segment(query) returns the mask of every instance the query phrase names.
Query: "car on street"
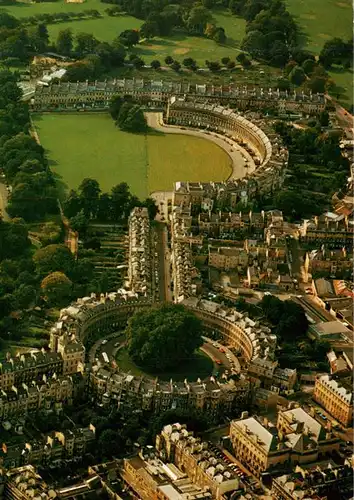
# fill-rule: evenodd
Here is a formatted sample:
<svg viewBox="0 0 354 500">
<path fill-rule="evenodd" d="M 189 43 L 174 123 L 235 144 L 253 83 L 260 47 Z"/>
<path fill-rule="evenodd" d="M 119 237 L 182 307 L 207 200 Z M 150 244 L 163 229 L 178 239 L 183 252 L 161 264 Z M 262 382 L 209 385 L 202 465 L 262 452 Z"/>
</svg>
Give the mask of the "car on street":
<svg viewBox="0 0 354 500">
<path fill-rule="evenodd" d="M 221 365 L 222 363 L 220 359 L 216 359 L 214 360 L 216 364 Z"/>
</svg>

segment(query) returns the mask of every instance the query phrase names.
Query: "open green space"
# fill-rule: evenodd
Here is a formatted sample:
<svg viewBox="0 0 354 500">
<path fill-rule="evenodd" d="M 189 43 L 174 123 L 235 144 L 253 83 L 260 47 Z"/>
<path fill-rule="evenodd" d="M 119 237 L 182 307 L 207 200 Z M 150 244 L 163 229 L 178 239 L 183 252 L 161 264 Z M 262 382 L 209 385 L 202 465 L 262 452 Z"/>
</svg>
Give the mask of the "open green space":
<svg viewBox="0 0 354 500">
<path fill-rule="evenodd" d="M 136 52 L 148 62 L 154 59 L 163 60 L 167 55 L 171 55 L 177 59 L 183 60 L 184 57 L 191 57 L 197 60 L 199 64 L 204 64 L 206 59 L 216 60 L 226 56 L 233 58 L 237 55 L 240 42 L 244 35 L 246 22 L 242 19 L 231 15 L 226 10 L 217 10 L 213 14 L 216 25 L 224 26 L 228 39 L 226 45 L 218 45 L 212 40 L 196 37 L 190 37 L 183 35 L 176 35 L 165 39 L 156 38 L 151 41 L 143 42 L 136 48 Z M 70 28 L 75 33 L 84 32 L 91 33 L 98 39 L 104 41 L 111 41 L 126 29 L 139 29 L 143 21 L 130 16 L 123 15 L 116 17 L 110 17 L 105 14 L 105 10 L 110 6 L 97 0 L 87 0 L 81 4 L 67 3 L 63 0 L 54 2 L 43 2 L 33 3 L 20 1 L 5 7 L 6 11 L 16 17 L 27 17 L 39 14 L 50 14 L 62 12 L 82 12 L 89 9 L 95 9 L 102 13 L 104 17 L 95 19 L 85 19 L 53 24 L 49 24 L 48 28 L 51 39 L 55 40 L 60 30 Z"/>
<path fill-rule="evenodd" d="M 156 374 L 152 373 L 146 373 L 133 362 L 129 356 L 127 349 L 121 349 L 117 354 L 116 361 L 118 366 L 122 371 L 129 372 L 133 375 L 139 376 L 144 375 L 154 377 L 158 376 L 161 380 L 165 380 L 169 381 L 171 378 L 175 381 L 182 381 L 186 379 L 189 381 L 196 381 L 198 378 L 203 379 L 213 374 L 213 362 L 209 357 L 200 351 L 199 351 L 190 359 L 181 363 L 176 369 L 166 372 Z"/>
<path fill-rule="evenodd" d="M 64 29 L 71 29 L 75 36 L 77 33 L 92 33 L 100 41 L 110 42 L 117 37 L 118 37 L 121 32 L 127 29 L 139 29 L 143 22 L 131 16 L 125 15 L 115 17 L 105 16 L 104 17 L 95 19 L 87 19 L 64 22 L 63 23 L 49 24 L 48 29 L 49 34 L 52 41 L 56 40 L 59 32 Z"/>
<path fill-rule="evenodd" d="M 170 55 L 176 60 L 182 63 L 184 58 L 190 57 L 196 60 L 200 66 L 204 66 L 206 60 L 218 61 L 227 56 L 233 60 L 240 51 L 231 45 L 218 45 L 212 40 L 200 37 L 194 37 L 178 34 L 166 38 L 154 38 L 153 40 L 143 41 L 134 49 L 134 52 L 148 62 L 154 59 L 158 59 L 163 62 L 166 56 Z"/>
<path fill-rule="evenodd" d="M 171 190 L 173 183 L 177 181 L 219 181 L 227 179 L 231 172 L 231 161 L 226 152 L 208 140 L 184 135 L 171 135 L 152 132 L 146 135 L 132 134 L 118 130 L 108 113 L 53 114 L 34 115 L 33 120 L 43 146 L 46 150 L 53 171 L 57 173 L 68 189 L 77 187 L 84 178 L 90 177 L 98 180 L 103 191 L 108 191 L 113 186 L 123 181 L 128 183 L 132 192 L 141 198 L 146 197 L 150 192 L 158 190 Z"/>
<path fill-rule="evenodd" d="M 320 2 L 317 0 L 299 0 L 293 1 L 287 0 L 287 6 L 289 11 L 296 19 L 305 37 L 306 48 L 312 52 L 318 54 L 326 41 L 334 37 L 339 37 L 346 40 L 352 36 L 352 4 L 351 0 L 342 0 L 338 1 L 332 0 L 323 0 Z"/>
<path fill-rule="evenodd" d="M 142 42 L 135 48 L 135 52 L 147 62 L 156 59 L 163 61 L 166 56 L 170 55 L 177 60 L 182 62 L 184 58 L 190 57 L 196 60 L 199 65 L 204 66 L 206 60 L 215 61 L 227 56 L 234 60 L 239 52 L 240 43 L 245 33 L 246 22 L 241 18 L 233 16 L 227 11 L 223 10 L 218 10 L 213 13 L 214 21 L 218 26 L 222 26 L 225 30 L 227 37 L 227 42 L 223 45 L 218 44 L 214 41 L 206 38 L 200 37 L 187 36 L 183 34 L 176 34 L 167 38 L 156 38 Z"/>
<path fill-rule="evenodd" d="M 317 55 L 320 53 L 325 42 L 332 38 L 337 37 L 347 40 L 352 36 L 352 4 L 351 0 L 324 0 L 320 2 L 317 0 L 299 0 L 293 1 L 287 0 L 287 5 L 290 13 L 294 15 L 303 35 L 305 48 Z M 353 74 L 352 70 L 335 69 L 329 73 L 337 86 L 330 92 L 343 106 L 348 107 L 353 104 Z"/>
<path fill-rule="evenodd" d="M 82 3 L 66 3 L 65 0 L 59 0 L 57 1 L 38 2 L 24 1 L 16 1 L 15 4 L 2 6 L 2 9 L 6 10 L 10 14 L 16 17 L 27 17 L 39 14 L 50 14 L 62 12 L 82 12 L 86 10 L 93 9 L 103 12 L 110 5 L 101 2 L 100 0 L 87 0 Z"/>
<path fill-rule="evenodd" d="M 353 86 L 353 68 L 347 69 L 333 67 L 329 72 L 329 73 L 335 84 L 335 86 L 330 90 L 330 94 L 336 99 L 338 99 L 343 106 L 347 108 L 354 103 Z"/>
</svg>

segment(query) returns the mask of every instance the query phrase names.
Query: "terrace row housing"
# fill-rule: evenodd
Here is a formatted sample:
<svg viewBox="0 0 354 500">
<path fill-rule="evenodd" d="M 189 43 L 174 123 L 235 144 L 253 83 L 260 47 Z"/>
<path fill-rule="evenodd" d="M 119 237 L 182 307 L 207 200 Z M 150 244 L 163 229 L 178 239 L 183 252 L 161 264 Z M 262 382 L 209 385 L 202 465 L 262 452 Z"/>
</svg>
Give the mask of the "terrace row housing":
<svg viewBox="0 0 354 500">
<path fill-rule="evenodd" d="M 69 375 L 75 373 L 83 369 L 85 358 L 85 349 L 83 345 L 75 340 L 69 340 L 61 345 L 57 352 L 41 350 L 23 354 L 12 357 L 8 354 L 6 358 L 0 362 L 0 389 L 4 390 L 8 390 L 15 386 L 19 386 L 23 383 L 32 383 L 32 381 L 40 381 L 44 375 L 49 376 L 54 374 L 61 375 Z"/>
<path fill-rule="evenodd" d="M 328 213 L 320 216 L 316 216 L 312 219 L 308 221 L 304 221 L 300 229 L 301 233 L 301 240 L 307 243 L 314 243 L 320 246 L 324 243 L 329 249 L 346 247 L 349 249 L 353 247 L 354 223 L 347 215 L 340 215 Z"/>
<path fill-rule="evenodd" d="M 324 375 L 317 378 L 315 384 L 315 388 L 313 396 L 314 400 L 321 405 L 324 409 L 344 426 L 348 427 L 353 425 L 353 383 L 352 379 L 347 380 L 335 379 L 328 375 Z"/>
<path fill-rule="evenodd" d="M 226 498 L 226 494 L 239 489 L 239 480 L 237 475 L 222 458 L 218 458 L 209 443 L 195 436 L 187 430 L 186 426 L 177 423 L 172 425 L 167 425 L 163 428 L 161 433 L 156 437 L 156 449 L 163 460 L 172 463 L 182 471 L 186 473 L 193 482 L 202 488 L 206 488 L 212 494 L 212 498 L 219 500 Z"/>
<path fill-rule="evenodd" d="M 9 469 L 0 469 L 0 498 L 4 500 L 31 500 L 35 499 L 48 500 L 73 500 L 79 498 L 85 498 L 94 496 L 99 498 L 99 494 L 104 490 L 107 485 L 103 482 L 97 474 L 91 473 L 89 477 L 78 484 L 61 488 L 57 487 L 52 487 L 44 481 L 42 477 L 37 472 L 34 466 L 30 465 L 23 466 Z M 117 495 L 115 500 L 121 500 L 121 496 Z M 107 493 L 110 491 L 107 487 Z"/>
<path fill-rule="evenodd" d="M 43 375 L 41 380 L 35 380 L 17 385 L 10 388 L 0 390 L 0 422 L 17 415 L 26 415 L 29 413 L 39 411 L 49 412 L 53 410 L 57 413 L 61 412 L 64 405 L 71 405 L 83 395 L 85 388 L 85 379 L 81 373 L 76 373 L 69 375 L 61 375 L 57 376 L 54 372 L 53 376 Z"/>
<path fill-rule="evenodd" d="M 129 459 L 125 459 L 123 469 L 121 475 L 126 484 L 138 495 L 140 500 L 171 500 L 175 499 L 182 500 L 211 500 L 214 498 L 208 489 L 200 487 L 189 479 L 188 475 L 180 470 L 172 463 L 166 463 L 161 460 L 154 451 L 149 450 L 146 454 L 141 453 L 137 456 Z"/>
<path fill-rule="evenodd" d="M 138 293 L 147 297 L 151 296 L 152 277 L 151 246 L 151 239 L 149 215 L 146 207 L 135 207 L 131 212 L 128 220 L 129 234 L 129 253 L 128 276 L 128 286 L 134 293 Z"/>
<path fill-rule="evenodd" d="M 65 83 L 61 82 L 48 85 L 38 85 L 31 101 L 32 108 L 37 111 L 54 109 L 61 110 L 69 109 L 92 108 L 104 109 L 109 107 L 110 101 L 115 95 L 130 96 L 140 102 L 157 106 L 165 105 L 171 96 L 187 96 L 192 99 L 211 102 L 218 102 L 232 105 L 241 109 L 258 109 L 274 107 L 282 111 L 297 111 L 314 114 L 319 113 L 325 109 L 326 102 L 324 95 L 300 92 L 292 92 L 268 89 L 258 87 L 250 89 L 233 85 L 219 86 L 158 80 L 128 79 L 117 79 L 113 81 Z"/>
<path fill-rule="evenodd" d="M 250 382 L 241 375 L 239 381 L 228 380 L 217 381 L 212 377 L 208 380 L 202 382 L 202 380 L 178 382 L 171 380 L 169 382 L 145 377 L 137 377 L 106 366 L 100 367 L 95 365 L 91 371 L 89 393 L 92 400 L 101 405 L 115 404 L 122 411 L 128 412 L 138 409 L 160 413 L 172 409 L 181 409 L 196 408 L 214 417 L 230 412 L 232 409 L 245 407 L 249 403 L 250 395 Z"/>
<path fill-rule="evenodd" d="M 70 430 L 54 431 L 39 440 L 29 440 L 22 445 L 7 445 L 3 442 L 0 451 L 0 462 L 4 468 L 12 468 L 27 465 L 40 465 L 45 467 L 59 460 L 66 459 L 71 459 L 77 457 L 82 457 L 88 450 L 90 446 L 95 440 L 95 427 L 91 425 L 86 428 L 77 428 Z"/>
<path fill-rule="evenodd" d="M 353 476 L 353 468 L 347 464 L 335 466 L 328 464 L 328 466 L 323 466 L 315 465 L 312 469 L 304 468 L 297 466 L 293 472 L 277 477 L 273 479 L 271 492 L 273 500 L 291 500 L 310 499 L 317 500 L 325 498 L 346 498 L 348 499 L 352 497 Z"/>
<path fill-rule="evenodd" d="M 347 247 L 343 247 L 336 249 L 329 249 L 326 245 L 322 244 L 320 249 L 315 250 L 306 253 L 304 265 L 304 270 L 307 275 L 307 282 L 311 276 L 317 273 L 325 273 L 329 276 L 343 277 L 352 271 L 354 262 L 352 253 L 345 248 Z"/>
<path fill-rule="evenodd" d="M 251 212 L 243 215 L 220 212 L 216 214 L 209 212 L 199 214 L 197 218 L 192 217 L 191 206 L 185 207 L 175 207 L 171 214 L 172 254 L 172 276 L 174 283 L 174 289 L 175 301 L 179 302 L 190 296 L 197 295 L 201 292 L 201 283 L 200 274 L 194 263 L 194 258 L 207 259 L 209 267 L 225 272 L 230 271 L 239 273 L 239 282 L 249 288 L 254 288 L 262 284 L 270 284 L 282 289 L 287 290 L 294 288 L 294 283 L 287 270 L 286 239 L 289 235 L 293 235 L 296 231 L 292 226 L 284 222 L 282 214 L 278 211 L 256 214 Z"/>
</svg>

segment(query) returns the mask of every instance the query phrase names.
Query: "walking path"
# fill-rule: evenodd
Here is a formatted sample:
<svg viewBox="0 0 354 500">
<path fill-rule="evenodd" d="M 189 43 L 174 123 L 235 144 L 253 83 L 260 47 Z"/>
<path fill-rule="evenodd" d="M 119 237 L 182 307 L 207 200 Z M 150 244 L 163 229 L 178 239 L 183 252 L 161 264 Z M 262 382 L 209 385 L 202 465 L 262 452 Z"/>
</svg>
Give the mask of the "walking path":
<svg viewBox="0 0 354 500">
<path fill-rule="evenodd" d="M 254 171 L 255 167 L 254 161 L 247 151 L 242 148 L 234 141 L 220 134 L 190 128 L 171 125 L 166 125 L 163 121 L 163 114 L 160 112 L 146 112 L 145 114 L 148 126 L 165 133 L 189 135 L 209 140 L 211 141 L 223 149 L 229 156 L 232 162 L 232 172 L 227 180 L 232 180 L 241 178 Z M 245 162 L 244 158 L 248 159 L 248 163 Z"/>
<path fill-rule="evenodd" d="M 6 211 L 7 204 L 8 200 L 8 194 L 7 189 L 5 184 L 1 183 L 0 184 L 0 214 L 3 220 L 6 221 L 10 220 L 10 218 Z"/>
</svg>

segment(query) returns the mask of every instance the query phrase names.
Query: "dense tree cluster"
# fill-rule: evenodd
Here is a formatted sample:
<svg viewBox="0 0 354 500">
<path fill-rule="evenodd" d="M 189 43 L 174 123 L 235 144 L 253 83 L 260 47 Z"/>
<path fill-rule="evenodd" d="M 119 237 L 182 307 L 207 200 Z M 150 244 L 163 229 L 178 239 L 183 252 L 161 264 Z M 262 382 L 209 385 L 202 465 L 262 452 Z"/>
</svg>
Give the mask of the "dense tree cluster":
<svg viewBox="0 0 354 500">
<path fill-rule="evenodd" d="M 191 2 L 185 2 L 178 4 L 172 4 L 166 0 L 147 2 L 144 0 L 134 0 L 133 2 L 126 0 L 104 0 L 106 3 L 115 4 L 120 10 L 145 21 L 140 30 L 140 36 L 148 39 L 158 36 L 169 36 L 174 30 L 183 31 L 191 35 L 201 36 L 205 36 L 214 40 L 218 43 L 225 43 L 226 37 L 224 29 L 215 25 L 213 21 L 213 17 L 208 7 L 202 4 Z M 126 43 L 122 43 L 126 46 L 137 44 L 139 38 L 135 41 L 133 36 L 127 29 L 129 36 Z M 139 37 L 139 33 L 135 37 Z"/>
<path fill-rule="evenodd" d="M 0 57 L 2 61 L 13 58 L 23 62 L 27 62 L 31 54 L 44 50 L 48 42 L 48 33 L 46 27 L 41 23 L 36 24 L 35 26 L 27 27 L 22 24 L 18 19 L 5 12 L 0 12 Z"/>
<path fill-rule="evenodd" d="M 329 118 L 328 113 L 324 112 L 318 118 L 313 120 L 310 127 L 304 130 L 295 128 L 280 121 L 275 123 L 275 129 L 282 137 L 289 150 L 289 173 L 283 190 L 274 196 L 274 205 L 294 220 L 298 220 L 323 212 L 331 196 L 345 186 L 349 171 L 349 164 L 348 159 L 342 156 L 339 144 L 340 138 L 338 134 L 328 132 L 322 128 L 328 126 Z"/>
<path fill-rule="evenodd" d="M 10 222 L 0 221 L 1 228 L 0 235 L 0 329 L 3 333 L 7 331 L 14 335 L 22 335 L 17 330 L 21 316 L 12 313 L 35 306 L 41 299 L 40 283 L 47 275 L 57 271 L 65 273 L 73 283 L 72 294 L 82 296 L 93 276 L 93 268 L 91 263 L 84 259 L 75 262 L 68 248 L 54 245 L 55 251 L 51 245 L 42 249 L 32 257 L 26 222 L 42 220 L 46 215 L 58 215 L 57 194 L 54 178 L 50 170 L 42 148 L 29 134 L 29 118 L 27 105 L 21 101 L 21 92 L 17 85 L 16 77 L 11 72 L 0 72 L 0 128 L 1 132 L 0 147 L 0 167 L 8 184 L 12 187 L 7 210 L 14 219 Z M 60 239 L 60 227 L 53 223 L 46 226 L 47 232 L 42 245 Z M 51 253 L 56 255 L 45 268 L 40 252 Z M 58 257 L 64 252 L 70 265 L 64 268 L 58 264 Z M 51 300 L 55 302 L 55 295 L 51 286 Z M 60 287 L 58 287 L 58 298 L 60 295 Z"/>
<path fill-rule="evenodd" d="M 55 183 L 42 147 L 29 135 L 29 117 L 27 105 L 21 102 L 21 92 L 17 85 L 16 78 L 11 72 L 3 71 L 0 75 L 0 103 L 1 107 L 0 122 L 1 139 L 0 144 L 0 168 L 3 173 L 8 184 L 12 185 L 12 191 L 9 198 L 8 212 L 13 217 L 20 217 L 28 221 L 38 220 L 43 218 L 46 213 L 56 213 L 58 210 L 56 201 L 57 197 Z"/>
<path fill-rule="evenodd" d="M 44 278 L 41 283 L 41 288 L 43 292 L 45 297 L 50 303 L 59 304 L 66 304 L 70 298 L 72 293 L 72 282 L 64 273 L 60 272 L 53 272 Z"/>
<path fill-rule="evenodd" d="M 298 304 L 291 300 L 282 301 L 276 297 L 271 295 L 265 295 L 259 304 L 265 316 L 275 327 L 275 333 L 283 340 L 294 340 L 305 336 L 308 328 L 308 322 L 303 308 Z"/>
<path fill-rule="evenodd" d="M 114 67 L 120 67 L 124 62 L 126 54 L 126 50 L 121 42 L 121 39 L 118 35 L 111 43 L 98 41 L 92 34 L 86 33 L 78 33 L 75 37 L 69 28 L 59 31 L 54 50 L 63 55 L 75 57 L 79 60 L 67 68 L 67 72 L 65 78 L 72 81 L 80 81 L 88 79 L 97 79 L 103 72 L 107 72 Z"/>
<path fill-rule="evenodd" d="M 246 34 L 242 42 L 242 49 L 251 54 L 253 58 L 265 60 L 276 66 L 284 66 L 288 60 L 292 49 L 297 46 L 297 26 L 291 14 L 287 11 L 285 3 L 281 0 L 230 0 L 229 7 L 232 13 L 243 17 L 247 20 Z"/>
<path fill-rule="evenodd" d="M 271 295 L 265 295 L 259 304 L 265 317 L 273 326 L 273 332 L 278 336 L 278 343 L 281 348 L 278 354 L 278 360 L 281 366 L 292 368 L 309 367 L 313 362 L 321 369 L 327 369 L 326 354 L 330 349 L 329 343 L 321 341 L 311 341 L 306 335 L 309 324 L 303 308 L 298 304 L 290 300 L 282 301 L 276 297 Z"/>
<path fill-rule="evenodd" d="M 87 178 L 82 181 L 77 191 L 71 190 L 64 204 L 64 211 L 66 215 L 74 225 L 75 229 L 79 230 L 80 234 L 84 234 L 87 224 L 90 219 L 97 219 L 102 222 L 106 222 L 125 223 L 132 209 L 137 206 L 145 206 L 148 208 L 151 220 L 155 217 L 157 210 L 154 200 L 148 198 L 142 202 L 135 196 L 130 193 L 129 186 L 123 182 L 113 187 L 109 193 L 102 193 L 99 184 L 96 180 Z"/>
<path fill-rule="evenodd" d="M 98 11 L 94 9 L 87 9 L 87 10 L 76 12 L 69 12 L 42 13 L 27 17 L 22 17 L 20 21 L 22 25 L 35 25 L 43 23 L 44 24 L 53 24 L 63 22 L 68 23 L 66 22 L 88 19 L 96 19 L 102 17 L 102 14 Z"/>
<path fill-rule="evenodd" d="M 28 333 L 24 311 L 42 303 L 43 298 L 49 301 L 50 305 L 57 305 L 61 306 L 64 302 L 96 289 L 89 284 L 93 279 L 93 265 L 88 259 L 83 257 L 76 261 L 68 248 L 63 245 L 53 244 L 39 249 L 33 255 L 26 225 L 22 219 L 14 219 L 10 222 L 0 221 L 0 343 L 5 340 L 9 340 L 8 333 L 13 341 L 20 341 L 23 333 Z"/>
<path fill-rule="evenodd" d="M 353 37 L 346 42 L 339 38 L 334 38 L 329 40 L 325 42 L 324 46 L 319 56 L 319 60 L 325 68 L 330 68 L 333 64 L 340 65 L 347 67 L 351 65 L 353 58 Z"/>
<path fill-rule="evenodd" d="M 136 363 L 150 371 L 157 372 L 172 368 L 191 359 L 196 349 L 202 345 L 202 323 L 195 315 L 187 310 L 181 305 L 164 305 L 137 313 L 129 320 L 126 332 L 129 347 L 129 354 Z"/>
<path fill-rule="evenodd" d="M 141 106 L 135 103 L 130 101 L 122 102 L 118 109 L 119 98 L 116 98 L 114 104 L 115 109 L 114 113 L 116 116 L 116 125 L 122 130 L 130 132 L 146 132 L 148 127 L 147 128 L 147 123 Z"/>
<path fill-rule="evenodd" d="M 28 232 L 23 220 L 18 219 L 14 219 L 10 222 L 6 222 L 0 219 L 0 344 L 7 339 L 5 335 L 7 331 L 12 331 L 17 320 L 15 316 L 10 316 L 12 312 L 18 309 L 27 308 L 36 301 L 36 280 L 33 274 L 34 266 L 31 259 L 30 248 L 30 241 L 28 238 Z"/>
</svg>

